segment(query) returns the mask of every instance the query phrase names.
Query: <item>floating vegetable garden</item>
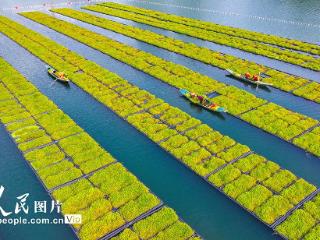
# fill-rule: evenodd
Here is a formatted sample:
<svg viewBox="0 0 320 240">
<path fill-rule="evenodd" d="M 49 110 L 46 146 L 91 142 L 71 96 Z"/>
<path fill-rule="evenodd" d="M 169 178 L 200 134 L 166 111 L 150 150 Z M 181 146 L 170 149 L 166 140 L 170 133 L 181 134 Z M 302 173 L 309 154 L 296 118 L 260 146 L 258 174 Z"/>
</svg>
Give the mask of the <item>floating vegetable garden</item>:
<svg viewBox="0 0 320 240">
<path fill-rule="evenodd" d="M 163 206 L 162 202 L 154 195 L 135 177 L 102 148 L 70 118 L 59 109 L 56 105 L 43 95 L 28 81 L 0 57 L 0 76 L 1 96 L 5 96 L 0 103 L 1 109 L 0 120 L 4 124 L 38 177 L 54 198 L 62 202 L 62 213 L 67 214 L 82 214 L 82 225 L 74 225 L 73 229 L 80 239 L 98 239 L 106 235 L 110 238 L 116 235 L 121 231 L 128 232 L 132 226 L 141 237 L 151 233 L 153 237 L 160 238 L 172 235 L 182 236 L 179 239 L 200 239 L 186 223 L 182 222 L 172 209 Z M 122 234 L 115 238 L 121 238 Z M 162 222 L 158 221 L 161 217 Z"/>
<path fill-rule="evenodd" d="M 301 114 L 295 113 L 278 105 L 272 104 L 267 104 L 266 100 L 255 97 L 254 95 L 233 86 L 226 85 L 182 66 L 162 59 L 153 55 L 139 50 L 129 46 L 110 39 L 101 35 L 67 22 L 55 18 L 43 13 L 37 12 L 28 12 L 20 14 L 33 20 L 71 37 L 119 60 L 151 75 L 173 86 L 180 88 L 184 88 L 194 92 L 203 93 L 218 92 L 219 96 L 213 98 L 212 101 L 227 108 L 230 113 L 254 125 L 264 129 L 264 130 L 290 142 L 320 157 L 318 150 L 320 147 L 320 142 L 315 142 L 312 147 L 308 146 L 310 138 L 303 138 L 304 134 L 309 132 L 315 127 L 319 125 L 318 121 L 307 117 Z M 268 113 L 268 118 L 264 119 L 259 117 L 256 113 L 259 107 L 265 111 L 260 114 Z M 283 130 L 281 123 L 284 123 L 290 128 Z M 295 137 L 296 141 L 290 141 Z M 273 121 L 271 126 L 269 121 Z M 170 132 L 168 129 L 164 131 Z"/>
<path fill-rule="evenodd" d="M 182 23 L 186 25 L 204 29 L 217 32 L 222 32 L 226 34 L 239 37 L 261 42 L 279 46 L 290 49 L 298 50 L 302 52 L 311 53 L 315 55 L 320 55 L 320 49 L 319 45 L 313 44 L 308 43 L 297 40 L 284 38 L 279 36 L 260 33 L 228 26 L 224 26 L 210 22 L 205 22 L 200 20 L 178 16 L 148 9 L 140 8 L 133 6 L 126 5 L 112 2 L 106 2 L 106 3 L 99 4 L 106 7 L 114 8 L 116 10 L 121 10 L 133 13 L 139 14 L 140 17 L 143 18 L 143 16 L 150 16 L 161 20 L 165 20 L 171 22 Z"/>
<path fill-rule="evenodd" d="M 207 23 L 202 21 L 168 14 L 162 12 L 129 6 L 116 3 L 109 2 L 100 4 L 97 6 L 90 6 L 85 8 L 87 9 L 97 11 L 101 11 L 110 15 L 118 16 L 154 26 L 160 28 L 166 29 L 194 37 L 235 48 L 252 53 L 283 61 L 317 71 L 320 71 L 320 58 L 311 54 L 320 55 L 320 47 L 315 44 L 305 43 L 300 41 L 287 39 L 279 37 L 254 32 L 211 23 Z M 301 51 L 301 52 L 291 50 L 293 49 Z M 310 53 L 309 55 L 302 52 Z"/>
<path fill-rule="evenodd" d="M 267 74 L 263 81 L 271 83 L 276 87 L 284 91 L 291 92 L 298 96 L 320 103 L 320 95 L 319 90 L 320 84 L 300 77 L 291 75 L 277 70 L 229 55 L 214 51 L 210 49 L 198 46 L 194 44 L 185 42 L 146 30 L 139 29 L 139 28 L 115 22 L 110 20 L 71 9 L 64 8 L 62 9 L 54 9 L 51 11 L 76 19 L 104 28 L 136 39 L 189 57 L 214 66 L 224 69 L 230 69 L 239 72 L 251 72 L 251 74 L 256 74 L 259 72 L 263 72 Z M 84 9 L 96 11 L 107 14 L 113 15 L 113 10 L 111 11 L 100 6 L 89 6 Z M 114 16 L 126 18 L 126 15 L 122 16 L 122 12 Z M 128 19 L 135 20 L 130 18 Z"/>
<path fill-rule="evenodd" d="M 279 220 L 288 218 L 289 214 L 318 192 L 316 187 L 276 164 L 254 153 L 247 147 L 223 135 L 178 109 L 173 107 L 145 91 L 138 88 L 111 72 L 46 38 L 6 18 L 0 17 L 0 31 L 21 45 L 47 63 L 59 70 L 63 69 L 73 82 L 123 118 L 203 178 L 214 187 L 262 221 L 271 227 L 275 227 Z M 64 202 L 64 212 L 75 212 L 86 209 L 84 226 L 74 226 L 83 238 L 94 239 L 110 232 L 140 215 L 157 207 L 162 202 L 153 195 L 107 153 L 102 161 L 98 160 L 91 164 L 90 156 L 97 160 L 96 149 L 101 149 L 84 131 L 73 134 L 69 133 L 69 137 L 57 135 L 59 150 L 63 148 L 63 154 L 69 155 L 80 168 L 80 180 L 67 186 L 59 187 L 60 183 L 50 186 L 54 190 L 52 195 Z M 177 217 L 169 211 L 162 209 L 150 217 L 135 224 L 129 229 L 125 230 L 114 239 L 139 239 L 145 236 L 157 239 L 170 239 L 170 236 L 181 236 L 181 239 L 198 239 L 190 228 L 183 223 L 176 221 Z M 44 147 L 27 153 L 26 158 L 32 163 L 39 168 L 39 175 L 50 179 L 50 173 L 46 170 L 42 170 L 41 162 L 33 160 L 32 156 L 44 156 L 48 164 L 54 159 L 50 155 L 55 154 L 63 159 L 63 155 L 44 142 Z M 106 209 L 114 209 L 96 220 L 95 213 L 100 203 L 106 204 Z M 61 160 L 61 164 L 54 164 L 53 172 L 65 171 L 70 167 Z M 59 111 L 49 110 L 69 126 L 70 122 L 63 117 Z M 47 121 L 46 113 L 42 113 L 35 124 Z M 167 220 L 158 222 L 157 215 L 165 214 Z M 47 128 L 50 133 L 55 134 L 55 124 Z M 154 221 L 158 223 L 146 228 L 148 223 Z M 83 192 L 91 197 L 83 199 Z M 83 176 L 81 172 L 91 174 Z M 19 116 L 22 112 L 17 108 Z M 20 126 L 14 125 L 13 130 Z M 78 207 L 75 201 L 80 202 Z M 29 117 L 22 115 L 24 119 Z M 107 201 L 104 196 L 108 196 Z"/>
<path fill-rule="evenodd" d="M 319 193 L 308 201 L 301 207 L 293 212 L 284 222 L 277 226 L 276 230 L 283 236 L 288 239 L 301 239 L 301 238 L 309 240 L 316 239 L 320 236 L 320 227 L 319 223 L 320 219 L 320 195 Z"/>
</svg>

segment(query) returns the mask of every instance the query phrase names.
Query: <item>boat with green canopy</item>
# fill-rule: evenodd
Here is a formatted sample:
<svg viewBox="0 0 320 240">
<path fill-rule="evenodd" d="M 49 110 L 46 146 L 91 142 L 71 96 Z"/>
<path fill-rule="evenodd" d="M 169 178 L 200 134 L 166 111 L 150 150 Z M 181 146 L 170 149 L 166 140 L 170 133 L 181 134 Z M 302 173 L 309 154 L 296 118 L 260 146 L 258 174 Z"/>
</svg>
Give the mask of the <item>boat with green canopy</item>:
<svg viewBox="0 0 320 240">
<path fill-rule="evenodd" d="M 211 111 L 218 112 L 227 112 L 227 110 L 225 108 L 218 105 L 212 102 L 208 97 L 204 95 L 200 95 L 195 93 L 189 92 L 188 90 L 184 89 L 179 89 L 180 93 L 191 102 L 202 107 Z"/>
</svg>

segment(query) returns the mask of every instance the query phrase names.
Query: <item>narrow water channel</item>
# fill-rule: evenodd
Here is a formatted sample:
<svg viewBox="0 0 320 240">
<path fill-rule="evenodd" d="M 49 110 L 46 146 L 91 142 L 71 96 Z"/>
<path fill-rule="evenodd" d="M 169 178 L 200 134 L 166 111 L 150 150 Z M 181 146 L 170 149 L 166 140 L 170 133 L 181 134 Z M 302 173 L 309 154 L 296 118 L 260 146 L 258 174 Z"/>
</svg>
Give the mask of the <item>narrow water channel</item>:
<svg viewBox="0 0 320 240">
<path fill-rule="evenodd" d="M 180 216 L 207 240 L 220 239 L 232 239 L 236 238 L 254 240 L 258 235 L 261 240 L 278 239 L 271 230 L 229 200 L 222 194 L 214 189 L 208 184 L 139 132 L 104 106 L 96 101 L 90 96 L 72 84 L 70 89 L 58 84 L 51 85 L 52 79 L 47 75 L 45 64 L 5 36 L 0 35 L 0 47 L 5 47 L 1 54 L 4 58 L 25 76 L 60 107 L 63 111 L 71 117 L 101 145 L 121 162 L 167 204 L 175 209 Z M 16 239 L 5 236 L 7 240 L 14 240 Z M 25 59 L 28 59 L 28 64 L 25 64 Z"/>
<path fill-rule="evenodd" d="M 48 28 L 36 23 L 22 17 L 15 18 L 22 22 L 32 29 L 36 30 L 40 33 L 48 36 L 52 39 L 74 51 L 108 69 L 118 74 L 130 82 L 150 92 L 163 99 L 172 105 L 177 107 L 222 133 L 231 137 L 243 144 L 245 144 L 258 153 L 279 164 L 285 168 L 293 172 L 297 175 L 304 178 L 314 184 L 320 187 L 320 177 L 319 173 L 320 165 L 320 159 L 310 154 L 306 154 L 305 151 L 282 140 L 230 115 L 224 115 L 223 118 L 219 115 L 206 111 L 197 107 L 192 107 L 192 105 L 178 94 L 176 89 L 150 76 L 110 57 L 80 43 L 70 38 L 56 32 Z"/>
</svg>

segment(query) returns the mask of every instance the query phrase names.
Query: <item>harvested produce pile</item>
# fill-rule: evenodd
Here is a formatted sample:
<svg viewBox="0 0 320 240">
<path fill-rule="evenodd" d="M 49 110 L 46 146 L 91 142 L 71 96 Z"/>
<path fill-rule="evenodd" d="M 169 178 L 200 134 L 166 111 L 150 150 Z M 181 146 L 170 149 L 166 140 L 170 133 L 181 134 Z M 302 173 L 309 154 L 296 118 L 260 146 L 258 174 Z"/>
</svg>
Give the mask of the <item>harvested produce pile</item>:
<svg viewBox="0 0 320 240">
<path fill-rule="evenodd" d="M 72 52 L 52 41 L 6 18 L 1 18 L 0 30 L 34 54 L 54 67 L 59 70 L 63 69 L 72 81 L 134 126 L 155 142 L 173 155 L 180 161 L 192 169 L 217 189 L 271 227 L 280 218 L 289 215 L 290 211 L 295 209 L 311 195 L 316 193 L 316 187 L 276 164 L 254 153 L 246 146 L 240 144 L 228 137 L 223 135 L 178 109 L 173 107 L 145 91 L 134 86 L 118 76 Z M 99 172 L 87 178 L 98 186 L 103 185 L 104 180 L 99 180 Z M 123 232 L 124 236 L 137 234 L 141 236 L 134 227 L 132 231 Z"/>
<path fill-rule="evenodd" d="M 82 224 L 73 226 L 74 230 L 80 239 L 89 240 L 98 239 L 108 234 L 112 237 L 115 230 L 119 229 L 128 232 L 133 223 L 138 235 L 145 236 L 152 228 L 152 235 L 155 239 L 162 238 L 167 239 L 174 234 L 182 239 L 200 239 L 188 225 L 181 221 L 172 209 L 165 207 L 157 197 L 133 175 L 119 163 L 107 152 L 103 149 L 69 117 L 65 114 L 52 102 L 38 90 L 10 65 L 0 58 L 0 119 L 22 152 L 25 158 L 50 194 L 62 203 L 62 213 L 67 214 L 82 214 Z M 158 221 L 158 217 L 163 217 L 163 221 Z"/>
<path fill-rule="evenodd" d="M 29 12 L 20 14 L 75 39 L 117 59 L 128 64 L 178 88 L 184 88 L 192 92 L 203 93 L 217 92 L 222 95 L 213 98 L 212 101 L 227 108 L 230 113 L 244 120 L 262 128 L 266 131 L 287 140 L 297 137 L 295 143 L 300 140 L 305 143 L 297 145 L 319 157 L 319 152 L 315 148 L 320 150 L 320 142 L 315 142 L 315 147 L 308 146 L 310 138 L 301 140 L 305 133 L 319 125 L 318 121 L 307 117 L 301 114 L 295 113 L 280 106 L 276 105 L 278 112 L 268 111 L 269 115 L 268 118 L 289 123 L 295 131 L 293 136 L 286 131 L 279 131 L 278 126 L 270 127 L 267 121 L 260 120 L 259 125 L 255 121 L 255 116 L 250 117 L 249 112 L 267 103 L 267 101 L 256 97 L 252 94 L 238 88 L 220 83 L 206 76 L 202 75 L 180 65 L 169 62 L 153 55 L 136 49 L 75 25 L 55 18 L 39 12 Z M 286 114 L 279 116 L 278 111 L 286 112 Z M 244 113 L 249 113 L 244 117 L 240 116 Z M 296 117 L 292 121 L 292 116 Z"/>
</svg>

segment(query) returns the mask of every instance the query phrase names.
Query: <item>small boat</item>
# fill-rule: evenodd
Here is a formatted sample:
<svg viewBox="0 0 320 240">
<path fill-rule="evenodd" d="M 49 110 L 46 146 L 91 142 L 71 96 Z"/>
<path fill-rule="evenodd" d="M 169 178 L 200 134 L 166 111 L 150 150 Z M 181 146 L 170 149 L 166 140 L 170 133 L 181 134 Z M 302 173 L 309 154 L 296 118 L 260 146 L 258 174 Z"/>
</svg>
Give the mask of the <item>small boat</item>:
<svg viewBox="0 0 320 240">
<path fill-rule="evenodd" d="M 179 89 L 180 93 L 190 101 L 193 103 L 203 107 L 203 108 L 207 109 L 211 111 L 218 112 L 226 112 L 228 111 L 224 108 L 220 106 L 219 106 L 211 101 L 205 96 L 192 93 L 187 90 L 183 89 Z M 203 99 L 201 102 L 199 99 L 199 97 Z"/>
<path fill-rule="evenodd" d="M 238 73 L 235 72 L 229 69 L 226 69 L 232 76 L 236 78 L 253 84 L 258 85 L 268 86 L 272 86 L 274 84 L 270 83 L 263 82 L 260 80 L 256 81 L 252 79 L 248 78 L 245 77 L 245 75 Z"/>
<path fill-rule="evenodd" d="M 48 67 L 48 74 L 56 80 L 61 82 L 64 83 L 69 83 L 70 80 L 69 80 L 67 75 L 62 72 L 59 72 L 53 68 L 49 66 Z"/>
</svg>

